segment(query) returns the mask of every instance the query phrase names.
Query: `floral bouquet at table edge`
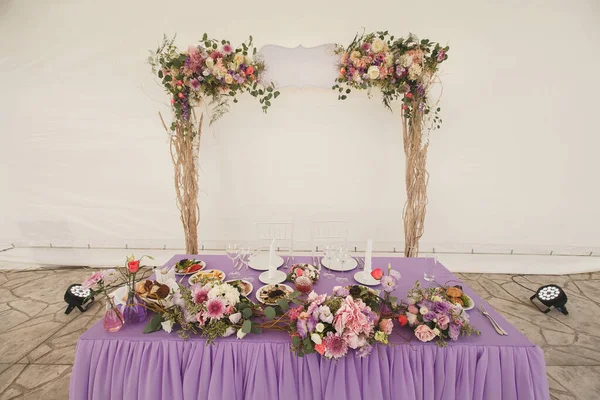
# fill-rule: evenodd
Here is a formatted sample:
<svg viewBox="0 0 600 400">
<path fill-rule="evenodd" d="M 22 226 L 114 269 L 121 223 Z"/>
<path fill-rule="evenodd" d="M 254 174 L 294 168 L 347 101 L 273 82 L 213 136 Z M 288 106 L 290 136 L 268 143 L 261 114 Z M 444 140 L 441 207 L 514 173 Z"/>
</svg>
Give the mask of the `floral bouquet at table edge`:
<svg viewBox="0 0 600 400">
<path fill-rule="evenodd" d="M 291 282 L 295 282 L 298 277 L 303 276 L 309 278 L 313 283 L 320 279 L 320 271 L 314 265 L 310 264 L 294 264 L 290 269 L 286 279 Z"/>
<path fill-rule="evenodd" d="M 411 34 L 406 38 L 395 38 L 386 31 L 357 35 L 348 47 L 337 45 L 336 52 L 340 57 L 338 65 L 339 73 L 336 84 L 331 88 L 339 91 L 339 99 L 344 100 L 352 89 L 368 89 L 370 94 L 371 87 L 379 87 L 382 92 L 384 105 L 391 110 L 391 101 L 402 96 L 404 114 L 409 118 L 413 107 L 418 107 L 421 112 L 433 115 L 432 122 L 432 130 L 442 122 L 437 115 L 440 109 L 429 103 L 426 94 L 427 90 L 435 80 L 439 64 L 447 59 L 448 46 L 444 47 L 427 39 L 419 40 L 415 35 Z M 412 100 L 416 98 L 420 99 L 416 103 Z"/>
<path fill-rule="evenodd" d="M 356 285 L 347 287 L 335 286 L 332 295 L 323 294 L 319 295 L 313 291 L 309 295 L 305 305 L 291 309 L 287 314 L 290 322 L 289 329 L 292 339 L 292 350 L 299 356 L 316 352 L 328 359 L 338 359 L 346 355 L 349 349 L 357 349 L 359 358 L 369 355 L 375 343 L 388 344 L 388 338 L 394 328 L 392 318 L 381 318 L 382 300 L 375 291 L 366 287 Z"/>
<path fill-rule="evenodd" d="M 412 328 L 417 339 L 424 342 L 428 342 L 436 338 L 438 346 L 447 346 L 446 338 L 455 341 L 462 335 L 480 334 L 470 323 L 468 313 L 458 304 L 453 304 L 440 295 L 439 288 L 422 288 L 418 280 L 408 293 L 408 306 L 405 315 L 408 325 Z"/>
<path fill-rule="evenodd" d="M 262 333 L 259 324 L 251 321 L 256 311 L 261 311 L 257 305 L 244 296 L 242 288 L 214 279 L 203 279 L 189 288 L 179 284 L 179 291 L 173 291 L 167 303 L 153 309 L 156 313 L 145 329 L 145 334 L 162 329 L 170 333 L 175 325 L 180 326 L 179 335 L 183 338 L 189 338 L 191 334 L 198 334 L 207 339 L 207 344 L 221 337 L 227 337 L 237 333 L 237 337 L 241 339 L 248 333 Z"/>
<path fill-rule="evenodd" d="M 129 288 L 135 286 L 136 275 L 140 268 L 140 262 L 145 257 L 153 259 L 151 256 L 142 256 L 139 260 L 132 256 L 127 257 L 126 268 L 117 268 L 104 270 L 93 272 L 91 276 L 82 283 L 82 287 L 90 290 L 90 297 L 94 297 L 101 293 L 105 297 L 110 306 L 116 313 L 122 320 L 121 311 L 117 309 L 112 293 L 107 293 L 111 290 L 125 286 Z"/>
<path fill-rule="evenodd" d="M 187 51 L 181 51 L 174 44 L 175 37 L 168 39 L 165 34 L 162 44 L 154 51 L 150 51 L 148 62 L 171 98 L 171 102 L 174 114 L 177 120 L 189 123 L 193 107 L 198 106 L 207 96 L 211 98 L 212 113 L 211 124 L 229 111 L 229 99 L 237 104 L 237 95 L 242 92 L 247 92 L 254 97 L 259 97 L 264 113 L 271 104 L 271 100 L 278 97 L 281 92 L 275 91 L 273 83 L 266 86 L 260 83 L 260 78 L 265 69 L 265 64 L 258 59 L 251 35 L 248 41 L 235 48 L 226 40 L 209 39 L 205 32 L 199 45 L 189 47 Z M 171 125 L 172 132 L 177 128 L 174 121 Z"/>
</svg>

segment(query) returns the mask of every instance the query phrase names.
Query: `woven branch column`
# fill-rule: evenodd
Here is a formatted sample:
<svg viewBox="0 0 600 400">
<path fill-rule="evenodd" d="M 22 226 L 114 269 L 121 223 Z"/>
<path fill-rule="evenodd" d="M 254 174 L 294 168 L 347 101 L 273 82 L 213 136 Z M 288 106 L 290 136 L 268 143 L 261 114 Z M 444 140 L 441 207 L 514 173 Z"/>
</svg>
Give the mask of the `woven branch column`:
<svg viewBox="0 0 600 400">
<path fill-rule="evenodd" d="M 406 158 L 406 164 L 405 179 L 407 199 L 404 208 L 403 213 L 405 240 L 405 257 L 417 257 L 419 252 L 419 241 L 424 232 L 424 223 L 426 211 L 427 199 L 427 188 L 429 177 L 426 167 L 428 144 L 422 144 L 423 114 L 418 111 L 419 100 L 415 99 L 409 119 L 403 113 L 402 118 L 402 123 L 404 147 Z"/>
<path fill-rule="evenodd" d="M 186 122 L 180 121 L 176 122 L 174 133 L 169 132 L 165 124 L 165 128 L 170 135 L 170 153 L 174 168 L 174 182 L 176 193 L 176 202 L 179 210 L 185 237 L 186 254 L 198 254 L 198 225 L 200 221 L 200 211 L 198 203 L 198 182 L 199 176 L 197 167 L 200 148 L 203 113 L 197 121 L 196 115 L 192 111 L 190 121 Z M 194 126 L 199 127 L 194 132 Z"/>
</svg>

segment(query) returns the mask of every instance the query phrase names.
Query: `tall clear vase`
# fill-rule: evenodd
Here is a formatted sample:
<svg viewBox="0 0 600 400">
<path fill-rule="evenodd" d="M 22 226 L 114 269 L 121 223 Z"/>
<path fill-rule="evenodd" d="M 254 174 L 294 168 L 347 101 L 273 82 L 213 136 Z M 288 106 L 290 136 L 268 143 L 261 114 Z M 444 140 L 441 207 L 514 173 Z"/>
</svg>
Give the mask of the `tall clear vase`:
<svg viewBox="0 0 600 400">
<path fill-rule="evenodd" d="M 147 310 L 144 303 L 138 295 L 132 290 L 130 290 L 127 299 L 127 301 L 123 309 L 123 316 L 125 324 L 134 324 L 142 322 L 146 319 L 147 315 Z"/>
</svg>

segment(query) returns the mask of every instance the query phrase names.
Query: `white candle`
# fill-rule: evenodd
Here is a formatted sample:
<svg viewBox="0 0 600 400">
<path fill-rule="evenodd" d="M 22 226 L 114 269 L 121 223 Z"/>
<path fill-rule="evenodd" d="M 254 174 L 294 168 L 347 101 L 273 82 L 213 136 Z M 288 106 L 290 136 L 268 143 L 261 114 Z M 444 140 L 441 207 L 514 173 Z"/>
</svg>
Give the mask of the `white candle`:
<svg viewBox="0 0 600 400">
<path fill-rule="evenodd" d="M 275 239 L 273 239 L 270 245 L 269 254 L 269 261 L 268 278 L 273 280 L 274 276 L 274 272 L 276 271 L 275 262 Z"/>
<path fill-rule="evenodd" d="M 373 240 L 369 239 L 367 242 L 367 244 L 365 256 L 365 262 L 364 269 L 365 273 L 370 274 L 372 270 L 372 258 Z"/>
</svg>

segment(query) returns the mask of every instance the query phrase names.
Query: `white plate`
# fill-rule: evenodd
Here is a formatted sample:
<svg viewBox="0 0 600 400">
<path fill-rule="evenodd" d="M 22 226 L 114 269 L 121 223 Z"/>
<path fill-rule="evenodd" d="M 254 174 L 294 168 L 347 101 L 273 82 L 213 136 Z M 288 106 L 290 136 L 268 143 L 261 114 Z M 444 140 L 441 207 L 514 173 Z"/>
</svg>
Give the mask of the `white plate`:
<svg viewBox="0 0 600 400">
<path fill-rule="evenodd" d="M 244 296 L 249 296 L 252 292 L 253 291 L 253 287 L 252 283 L 246 280 L 242 279 L 233 279 L 225 281 L 225 283 L 229 283 L 230 284 L 233 282 L 237 281 L 241 281 L 248 285 L 249 285 L 250 289 L 249 292 Z"/>
<path fill-rule="evenodd" d="M 199 275 L 209 273 L 213 271 L 217 271 L 221 273 L 222 274 L 222 278 L 216 280 L 224 281 L 226 276 L 226 275 L 223 271 L 210 269 L 211 270 L 204 270 L 198 271 L 191 276 L 190 277 L 188 281 L 191 284 L 195 284 L 196 282 L 196 277 L 197 279 Z"/>
<path fill-rule="evenodd" d="M 276 304 L 270 304 L 266 303 L 262 300 L 261 299 L 259 295 L 261 294 L 264 289 L 274 285 L 266 285 L 261 287 L 256 291 L 256 292 L 255 296 L 258 301 L 263 304 L 274 305 Z M 289 286 L 285 284 L 279 284 L 279 286 L 283 286 L 290 290 L 289 294 L 293 293 L 294 290 Z"/>
<path fill-rule="evenodd" d="M 323 258 L 321 261 L 322 265 L 327 268 L 333 271 L 349 271 L 355 269 L 358 265 L 356 259 L 352 258 L 350 258 L 346 261 L 344 266 L 336 260 L 332 260 L 331 265 L 332 266 L 329 266 L 329 262 L 327 259 Z"/>
<path fill-rule="evenodd" d="M 269 251 L 263 251 L 252 257 L 248 264 L 249 267 L 255 270 L 264 271 L 268 270 L 269 266 Z M 284 264 L 284 259 L 278 255 L 275 255 L 275 262 L 278 268 Z"/>
<path fill-rule="evenodd" d="M 371 274 L 364 271 L 360 271 L 354 274 L 354 279 L 361 284 L 368 286 L 375 286 L 380 284 L 380 280 L 374 279 L 371 275 Z"/>
<path fill-rule="evenodd" d="M 174 265 L 173 268 L 175 270 L 175 274 L 181 276 L 192 275 L 202 270 L 204 270 L 205 267 L 206 269 L 206 264 L 204 261 L 200 260 L 191 260 L 193 261 L 197 262 L 196 263 L 201 265 L 203 267 L 199 270 L 197 270 L 193 272 L 183 273 L 177 272 L 176 268 Z"/>
<path fill-rule="evenodd" d="M 269 271 L 262 272 L 259 276 L 259 280 L 264 283 L 267 284 L 276 284 L 281 283 L 285 281 L 288 275 L 284 272 L 278 270 L 273 272 L 273 276 L 269 278 Z"/>
<path fill-rule="evenodd" d="M 475 303 L 473 299 L 469 296 L 465 294 L 464 294 L 470 301 L 470 306 L 468 307 L 463 307 L 463 310 L 467 311 L 473 309 L 475 305 Z"/>
</svg>

